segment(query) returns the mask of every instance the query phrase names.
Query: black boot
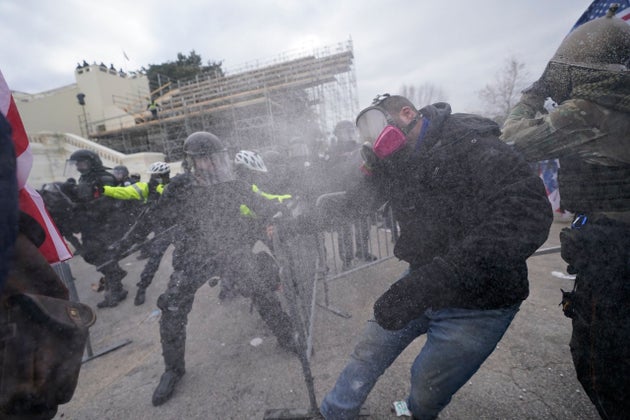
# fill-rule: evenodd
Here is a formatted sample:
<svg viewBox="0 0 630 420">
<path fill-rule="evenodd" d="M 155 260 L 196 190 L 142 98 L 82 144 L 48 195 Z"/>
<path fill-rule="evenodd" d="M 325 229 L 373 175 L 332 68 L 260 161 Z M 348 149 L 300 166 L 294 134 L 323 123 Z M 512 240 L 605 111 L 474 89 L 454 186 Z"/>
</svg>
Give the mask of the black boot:
<svg viewBox="0 0 630 420">
<path fill-rule="evenodd" d="M 139 287 L 136 294 L 134 301 L 134 305 L 137 306 L 141 305 L 145 302 L 146 288 L 142 287 Z"/>
<path fill-rule="evenodd" d="M 120 302 L 126 298 L 128 293 L 127 290 L 122 289 L 118 291 L 106 291 L 104 300 L 96 304 L 98 308 L 114 307 L 117 306 Z"/>
<path fill-rule="evenodd" d="M 183 375 L 183 373 L 180 373 L 174 370 L 166 370 L 162 375 L 159 383 L 153 394 L 152 403 L 154 406 L 158 406 L 166 402 L 172 395 L 176 385 Z"/>
<path fill-rule="evenodd" d="M 158 406 L 170 399 L 177 383 L 185 373 L 185 363 L 184 359 L 185 349 L 185 335 L 172 342 L 166 342 L 162 341 L 162 349 L 165 365 L 165 371 L 162 375 L 159 383 L 153 394 L 152 403 L 154 406 Z"/>
<path fill-rule="evenodd" d="M 128 292 L 124 289 L 121 281 L 127 272 L 119 268 L 110 270 L 106 273 L 105 280 L 105 296 L 103 301 L 96 304 L 98 308 L 114 307 L 127 297 Z"/>
<path fill-rule="evenodd" d="M 296 355 L 299 355 L 300 349 L 297 342 L 295 332 L 289 316 L 283 310 L 280 302 L 275 294 L 268 291 L 262 293 L 255 293 L 252 297 L 253 304 L 257 309 L 261 317 L 266 323 L 276 338 L 280 347 Z"/>
</svg>

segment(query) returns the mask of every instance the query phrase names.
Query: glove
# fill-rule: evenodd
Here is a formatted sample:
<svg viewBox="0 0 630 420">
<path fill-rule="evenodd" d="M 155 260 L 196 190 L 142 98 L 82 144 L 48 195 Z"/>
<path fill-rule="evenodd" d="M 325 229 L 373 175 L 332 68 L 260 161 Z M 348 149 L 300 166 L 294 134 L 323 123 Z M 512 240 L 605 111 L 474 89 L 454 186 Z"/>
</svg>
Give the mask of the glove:
<svg viewBox="0 0 630 420">
<path fill-rule="evenodd" d="M 589 261 L 585 246 L 586 244 L 580 229 L 564 228 L 561 231 L 559 236 L 561 245 L 561 256 L 564 261 L 568 263 L 567 272 L 570 274 L 576 274 L 587 266 Z"/>
<path fill-rule="evenodd" d="M 157 191 L 157 186 L 161 184 L 160 183 L 158 179 L 151 177 L 147 185 L 148 187 L 148 198 L 150 201 L 154 201 L 158 199 L 160 195 Z"/>
<path fill-rule="evenodd" d="M 421 287 L 414 273 L 410 273 L 405 276 L 396 282 L 382 295 L 377 300 L 374 305 L 374 315 L 377 323 L 383 328 L 387 330 L 400 330 L 411 321 L 422 315 L 428 307 L 421 292 Z"/>
<path fill-rule="evenodd" d="M 367 175 L 371 175 L 375 169 L 377 169 L 381 162 L 374 152 L 372 146 L 369 142 L 364 142 L 361 148 L 360 152 L 363 163 L 360 169 Z"/>
<path fill-rule="evenodd" d="M 431 263 L 423 266 L 410 272 L 391 286 L 374 304 L 374 315 L 378 324 L 386 330 L 398 330 L 403 328 L 411 321 L 421 316 L 428 308 L 437 309 L 447 307 L 456 302 L 458 298 L 457 286 L 454 282 L 454 275 L 443 260 L 437 263 L 437 258 Z"/>
</svg>

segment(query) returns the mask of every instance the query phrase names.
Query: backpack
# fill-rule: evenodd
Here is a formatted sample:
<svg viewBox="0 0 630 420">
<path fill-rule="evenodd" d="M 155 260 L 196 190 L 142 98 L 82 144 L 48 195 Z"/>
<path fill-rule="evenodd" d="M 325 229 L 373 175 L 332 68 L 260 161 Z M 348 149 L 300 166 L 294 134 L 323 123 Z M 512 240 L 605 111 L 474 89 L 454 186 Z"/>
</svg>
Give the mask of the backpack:
<svg viewBox="0 0 630 420">
<path fill-rule="evenodd" d="M 88 305 L 68 300 L 68 290 L 53 269 L 26 234 L 20 232 L 16 240 L 14 260 L 5 286 L 0 295 L 0 418 L 7 419 L 40 418 L 52 418 L 57 411 L 57 405 L 69 402 L 76 388 L 84 350 L 88 337 L 88 329 L 95 321 L 95 313 Z"/>
</svg>

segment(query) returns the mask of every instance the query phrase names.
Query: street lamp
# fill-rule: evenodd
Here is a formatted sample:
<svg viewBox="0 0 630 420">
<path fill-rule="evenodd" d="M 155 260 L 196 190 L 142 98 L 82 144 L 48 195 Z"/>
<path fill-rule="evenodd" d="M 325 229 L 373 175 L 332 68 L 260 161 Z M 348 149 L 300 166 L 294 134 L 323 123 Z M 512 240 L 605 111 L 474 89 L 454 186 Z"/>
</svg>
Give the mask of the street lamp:
<svg viewBox="0 0 630 420">
<path fill-rule="evenodd" d="M 79 93 L 76 95 L 79 105 L 81 105 L 83 113 L 83 118 L 85 126 L 85 135 L 87 139 L 89 136 L 88 125 L 86 113 L 85 108 L 85 97 L 86 95 L 82 93 Z"/>
</svg>

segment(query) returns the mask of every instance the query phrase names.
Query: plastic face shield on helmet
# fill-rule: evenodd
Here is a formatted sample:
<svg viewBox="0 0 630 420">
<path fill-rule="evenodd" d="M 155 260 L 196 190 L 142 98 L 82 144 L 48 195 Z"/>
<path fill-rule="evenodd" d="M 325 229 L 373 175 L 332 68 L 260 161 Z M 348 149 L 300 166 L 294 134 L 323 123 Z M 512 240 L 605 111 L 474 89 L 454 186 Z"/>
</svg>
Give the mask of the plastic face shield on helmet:
<svg viewBox="0 0 630 420">
<path fill-rule="evenodd" d="M 194 174 L 198 181 L 204 185 L 212 185 L 236 180 L 232 165 L 232 160 L 227 151 L 220 151 L 211 154 L 197 155 L 191 156 L 191 161 Z"/>
<path fill-rule="evenodd" d="M 89 172 L 91 168 L 91 163 L 89 160 L 85 159 L 76 160 L 72 159 L 67 159 L 64 169 L 64 177 L 69 178 L 79 178 L 83 174 L 85 174 Z"/>
<path fill-rule="evenodd" d="M 407 141 L 405 133 L 401 129 L 397 127 L 393 119 L 386 111 L 379 107 L 368 107 L 359 114 L 356 121 L 357 127 L 362 139 L 370 143 L 376 156 L 381 159 L 385 159 L 404 147 Z"/>
</svg>

